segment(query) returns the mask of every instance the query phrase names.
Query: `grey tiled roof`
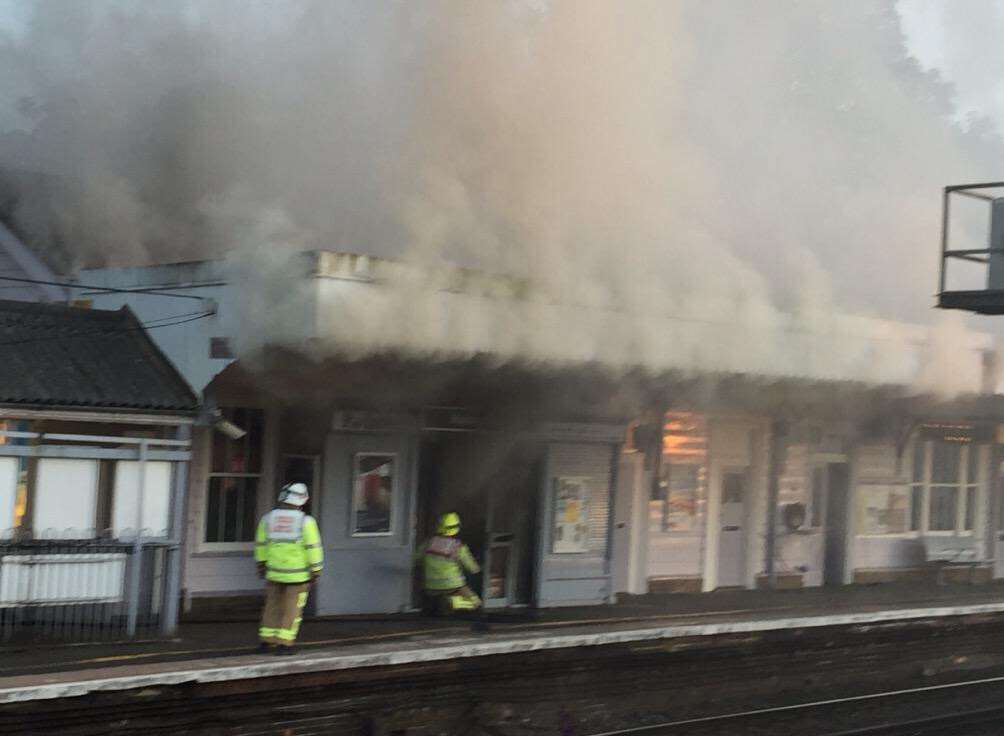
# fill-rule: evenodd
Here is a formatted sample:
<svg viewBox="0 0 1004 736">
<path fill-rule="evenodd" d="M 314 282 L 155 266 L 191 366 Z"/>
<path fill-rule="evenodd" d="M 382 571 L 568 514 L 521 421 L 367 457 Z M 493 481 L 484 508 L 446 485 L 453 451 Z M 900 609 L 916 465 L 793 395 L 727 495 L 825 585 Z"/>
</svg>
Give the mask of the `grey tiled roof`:
<svg viewBox="0 0 1004 736">
<path fill-rule="evenodd" d="M 116 311 L 86 309 L 60 305 L 0 300 L 0 404 L 19 405 L 186 411 L 197 408 L 198 399 L 179 373 L 151 340 L 134 314 L 127 308 Z"/>
</svg>

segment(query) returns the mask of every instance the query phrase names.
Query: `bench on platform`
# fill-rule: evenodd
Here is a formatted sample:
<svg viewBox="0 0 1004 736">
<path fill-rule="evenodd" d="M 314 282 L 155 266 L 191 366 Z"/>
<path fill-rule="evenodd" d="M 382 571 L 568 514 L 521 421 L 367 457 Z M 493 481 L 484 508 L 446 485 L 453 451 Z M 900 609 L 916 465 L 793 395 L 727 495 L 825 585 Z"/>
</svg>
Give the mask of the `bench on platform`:
<svg viewBox="0 0 1004 736">
<path fill-rule="evenodd" d="M 947 568 L 968 568 L 970 584 L 974 582 L 975 571 L 989 562 L 983 554 L 978 540 L 973 536 L 923 536 L 922 540 L 926 563 L 937 568 L 937 580 L 938 586 L 944 584 L 944 573 Z"/>
</svg>

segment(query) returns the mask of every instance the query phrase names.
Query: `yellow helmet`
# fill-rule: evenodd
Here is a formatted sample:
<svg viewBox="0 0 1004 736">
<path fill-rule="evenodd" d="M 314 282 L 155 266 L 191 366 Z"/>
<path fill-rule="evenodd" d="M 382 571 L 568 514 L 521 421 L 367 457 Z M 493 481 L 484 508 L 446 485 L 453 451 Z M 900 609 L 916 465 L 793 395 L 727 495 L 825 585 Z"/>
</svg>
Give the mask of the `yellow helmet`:
<svg viewBox="0 0 1004 736">
<path fill-rule="evenodd" d="M 450 512 L 443 515 L 440 519 L 437 533 L 444 536 L 455 536 L 459 533 L 460 527 L 460 518 L 458 514 L 454 512 Z"/>
</svg>

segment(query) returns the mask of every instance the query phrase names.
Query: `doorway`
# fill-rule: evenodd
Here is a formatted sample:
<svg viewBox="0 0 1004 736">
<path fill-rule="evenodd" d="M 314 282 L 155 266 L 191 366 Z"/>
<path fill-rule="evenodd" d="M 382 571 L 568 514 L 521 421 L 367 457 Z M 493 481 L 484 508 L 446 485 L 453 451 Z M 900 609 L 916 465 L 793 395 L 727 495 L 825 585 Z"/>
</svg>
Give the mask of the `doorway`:
<svg viewBox="0 0 1004 736">
<path fill-rule="evenodd" d="M 417 518 L 421 540 L 433 533 L 439 515 L 448 511 L 458 512 L 462 520 L 461 536 L 479 562 L 483 571 L 479 579 L 473 576 L 468 581 L 474 589 L 479 591 L 487 607 L 504 607 L 532 604 L 534 562 L 536 551 L 537 509 L 542 462 L 540 448 L 533 443 L 476 433 L 429 434 L 423 441 L 419 472 L 420 503 Z"/>
<path fill-rule="evenodd" d="M 825 502 L 826 514 L 825 519 L 824 572 L 823 583 L 827 586 L 837 586 L 845 584 L 846 568 L 849 494 L 849 467 L 847 463 L 827 463 L 825 475 Z"/>
<path fill-rule="evenodd" d="M 748 492 L 748 469 L 727 469 L 723 471 L 721 482 L 721 499 L 719 545 L 718 587 L 740 587 L 745 585 L 746 555 L 745 547 L 746 503 Z"/>
</svg>

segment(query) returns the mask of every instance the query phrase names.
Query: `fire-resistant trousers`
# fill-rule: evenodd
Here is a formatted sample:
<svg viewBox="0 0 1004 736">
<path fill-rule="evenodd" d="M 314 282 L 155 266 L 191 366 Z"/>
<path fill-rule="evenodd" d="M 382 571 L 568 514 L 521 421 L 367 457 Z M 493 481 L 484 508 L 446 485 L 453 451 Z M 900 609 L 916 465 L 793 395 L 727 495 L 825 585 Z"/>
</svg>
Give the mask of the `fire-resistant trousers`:
<svg viewBox="0 0 1004 736">
<path fill-rule="evenodd" d="M 458 589 L 446 591 L 425 591 L 427 613 L 446 615 L 452 612 L 454 608 L 450 599 L 455 596 L 462 598 L 466 603 L 464 610 L 474 610 L 482 606 L 481 598 L 466 585 Z"/>
<path fill-rule="evenodd" d="M 295 642 L 301 623 L 303 609 L 307 600 L 309 587 L 309 583 L 289 584 L 266 581 L 265 600 L 259 631 L 259 639 L 264 643 L 290 646 Z"/>
</svg>

